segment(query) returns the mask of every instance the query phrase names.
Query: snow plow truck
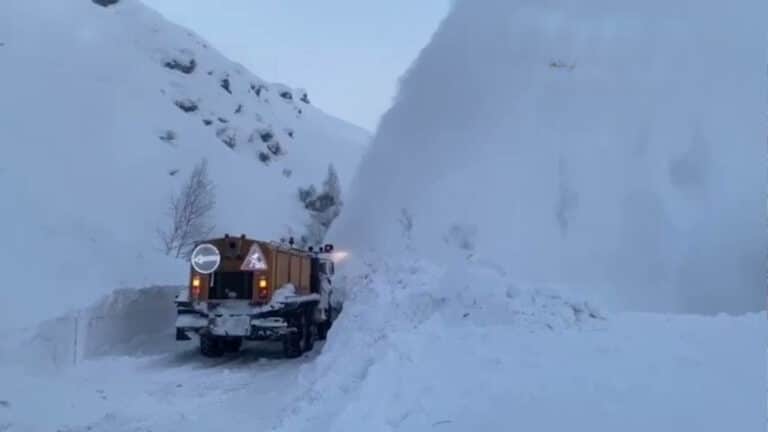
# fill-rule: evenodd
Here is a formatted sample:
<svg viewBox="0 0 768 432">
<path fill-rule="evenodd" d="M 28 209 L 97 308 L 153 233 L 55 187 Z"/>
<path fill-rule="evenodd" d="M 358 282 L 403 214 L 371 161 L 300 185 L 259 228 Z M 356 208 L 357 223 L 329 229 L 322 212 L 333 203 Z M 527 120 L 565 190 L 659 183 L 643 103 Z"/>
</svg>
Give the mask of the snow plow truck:
<svg viewBox="0 0 768 432">
<path fill-rule="evenodd" d="M 227 352 L 239 352 L 244 340 L 282 342 L 283 352 L 286 357 L 295 358 L 313 349 L 315 341 L 324 339 L 338 311 L 331 303 L 334 264 L 330 257 L 334 246 L 328 245 L 305 250 L 294 247 L 293 239 L 287 242 L 267 242 L 250 239 L 245 236 L 236 237 L 226 236 L 197 243 L 190 258 L 190 273 L 188 287 L 176 297 L 176 340 L 183 341 L 198 337 L 201 354 L 207 357 L 218 357 Z"/>
</svg>

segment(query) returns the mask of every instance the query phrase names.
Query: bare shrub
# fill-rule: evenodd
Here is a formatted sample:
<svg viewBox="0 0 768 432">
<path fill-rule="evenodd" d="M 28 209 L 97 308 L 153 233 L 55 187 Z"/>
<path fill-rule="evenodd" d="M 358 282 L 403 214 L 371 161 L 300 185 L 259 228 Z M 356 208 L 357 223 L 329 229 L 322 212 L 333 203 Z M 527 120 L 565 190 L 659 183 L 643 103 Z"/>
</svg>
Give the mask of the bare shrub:
<svg viewBox="0 0 768 432">
<path fill-rule="evenodd" d="M 207 161 L 203 158 L 194 168 L 178 194 L 171 194 L 168 210 L 169 226 L 165 229 L 159 229 L 158 233 L 166 254 L 178 258 L 188 258 L 196 242 L 209 236 L 214 228 L 212 221 L 212 212 L 215 206 L 215 190 L 213 182 L 209 179 Z"/>
<path fill-rule="evenodd" d="M 193 58 L 186 61 L 173 58 L 169 60 L 164 63 L 164 67 L 173 70 L 178 71 L 184 74 L 190 74 L 194 72 L 197 66 L 197 61 Z"/>
<path fill-rule="evenodd" d="M 323 183 L 322 188 L 319 192 L 315 186 L 311 185 L 307 188 L 299 188 L 298 193 L 298 198 L 309 213 L 310 221 L 306 227 L 306 233 L 302 235 L 300 241 L 303 246 L 320 244 L 324 239 L 325 235 L 334 221 L 340 213 L 343 205 L 341 197 L 341 189 L 339 177 L 333 165 L 329 165 L 327 176 Z"/>
</svg>

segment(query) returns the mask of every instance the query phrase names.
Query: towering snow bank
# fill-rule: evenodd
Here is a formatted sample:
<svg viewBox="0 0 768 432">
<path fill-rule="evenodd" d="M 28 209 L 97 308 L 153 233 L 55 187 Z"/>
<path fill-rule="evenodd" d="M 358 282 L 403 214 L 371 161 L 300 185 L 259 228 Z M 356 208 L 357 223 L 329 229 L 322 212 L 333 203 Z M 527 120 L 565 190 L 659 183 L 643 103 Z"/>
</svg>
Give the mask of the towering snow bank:
<svg viewBox="0 0 768 432">
<path fill-rule="evenodd" d="M 367 132 L 329 116 L 312 106 L 303 91 L 264 81 L 224 57 L 197 36 L 170 23 L 135 0 L 122 0 L 106 8 L 87 0 L 10 0 L 0 3 L 0 198 L 0 236 L 6 244 L 0 251 L 0 268 L 8 294 L 0 304 L 0 326 L 42 319 L 89 302 L 114 288 L 183 283 L 186 264 L 161 257 L 156 231 L 165 225 L 169 194 L 177 191 L 195 164 L 206 157 L 217 194 L 215 234 L 240 233 L 266 238 L 301 232 L 309 219 L 297 197 L 297 188 L 323 182 L 330 163 L 334 165 L 346 186 L 367 141 Z"/>
<path fill-rule="evenodd" d="M 353 430 L 368 422 L 371 430 L 384 430 L 389 425 L 394 430 L 423 430 L 419 427 L 400 425 L 395 419 L 415 411 L 424 416 L 416 399 L 429 397 L 424 388 L 433 379 L 450 381 L 459 373 L 471 380 L 486 364 L 465 363 L 466 370 L 433 368 L 425 363 L 439 362 L 443 355 L 452 357 L 462 364 L 468 352 L 476 352 L 488 361 L 500 361 L 509 354 L 506 345 L 514 341 L 515 334 L 547 335 L 573 329 L 587 330 L 601 328 L 604 319 L 600 312 L 590 304 L 565 298 L 555 291 L 518 286 L 497 269 L 470 259 L 458 259 L 449 266 L 435 265 L 411 255 L 401 259 L 373 258 L 367 262 L 355 259 L 348 264 L 340 284 L 348 290 L 343 312 L 332 328 L 321 356 L 302 371 L 303 385 L 307 386 L 306 395 L 280 430 Z M 476 340 L 462 339 L 460 335 L 472 331 L 484 334 Z M 487 341 L 492 332 L 501 336 L 499 340 Z M 466 406 L 477 405 L 477 400 L 466 399 Z"/>
<path fill-rule="evenodd" d="M 431 430 L 459 431 L 496 429 L 506 425 L 508 429 L 554 431 L 571 429 L 599 431 L 758 430 L 765 423 L 765 315 L 708 317 L 617 314 L 602 314 L 586 303 L 574 301 L 555 292 L 515 284 L 497 270 L 472 260 L 441 267 L 408 257 L 402 261 L 372 260 L 370 264 L 351 263 L 348 284 L 351 288 L 343 313 L 332 329 L 321 356 L 302 370 L 303 396 L 277 429 L 282 432 L 382 430 L 403 432 Z"/>
<path fill-rule="evenodd" d="M 686 0 L 671 2 L 528 2 L 498 1 L 459 1 L 405 77 L 396 103 L 383 119 L 373 145 L 359 171 L 352 197 L 336 233 L 339 241 L 359 250 L 372 247 L 382 252 L 399 250 L 403 225 L 413 225 L 410 233 L 414 246 L 434 259 L 443 260 L 446 242 L 463 244 L 488 257 L 494 257 L 520 281 L 588 287 L 606 302 L 641 310 L 709 312 L 759 310 L 765 303 L 765 172 L 765 72 L 764 1 L 747 1 L 732 5 Z"/>
<path fill-rule="evenodd" d="M 351 250 L 344 310 L 332 329 L 322 355 L 302 372 L 308 395 L 283 424 L 281 431 L 348 431 L 585 430 L 598 431 L 757 430 L 765 425 L 765 315 L 697 317 L 682 315 L 599 314 L 591 305 L 569 299 L 598 297 L 614 306 L 671 311 L 753 311 L 764 305 L 764 161 L 763 156 L 764 6 L 753 0 L 726 7 L 685 0 L 674 2 L 525 2 L 460 0 L 403 81 L 397 103 L 383 119 L 372 148 L 364 160 L 334 237 Z"/>
</svg>

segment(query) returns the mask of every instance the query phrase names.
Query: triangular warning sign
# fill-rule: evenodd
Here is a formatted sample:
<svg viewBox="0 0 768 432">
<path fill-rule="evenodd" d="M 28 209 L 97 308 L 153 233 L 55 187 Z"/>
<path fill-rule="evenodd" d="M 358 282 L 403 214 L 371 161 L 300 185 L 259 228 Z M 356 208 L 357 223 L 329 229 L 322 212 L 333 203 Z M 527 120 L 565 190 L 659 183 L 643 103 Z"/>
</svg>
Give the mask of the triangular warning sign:
<svg viewBox="0 0 768 432">
<path fill-rule="evenodd" d="M 251 247 L 248 254 L 246 258 L 241 266 L 241 271 L 253 271 L 266 270 L 267 266 L 265 258 L 258 244 L 254 243 Z"/>
</svg>

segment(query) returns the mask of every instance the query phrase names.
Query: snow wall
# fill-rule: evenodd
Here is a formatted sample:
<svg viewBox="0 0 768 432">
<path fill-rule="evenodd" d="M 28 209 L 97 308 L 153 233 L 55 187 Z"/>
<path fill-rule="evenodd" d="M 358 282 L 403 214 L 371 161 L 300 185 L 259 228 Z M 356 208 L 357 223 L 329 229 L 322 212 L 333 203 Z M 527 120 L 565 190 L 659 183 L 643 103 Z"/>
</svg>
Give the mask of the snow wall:
<svg viewBox="0 0 768 432">
<path fill-rule="evenodd" d="M 103 356 L 134 356 L 153 355 L 173 352 L 189 346 L 175 342 L 175 328 L 176 310 L 173 302 L 181 287 L 156 286 L 139 289 L 118 289 L 86 308 L 68 313 L 42 322 L 21 332 L 15 331 L 11 334 L 3 335 L 3 342 L 0 346 L 0 362 L 23 364 L 35 370 L 54 370 L 73 366 L 85 360 Z"/>
<path fill-rule="evenodd" d="M 448 251 L 462 248 L 506 268 L 519 282 L 567 286 L 584 295 L 619 308 L 696 313 L 753 311 L 764 308 L 766 247 L 765 212 L 765 12 L 766 4 L 752 0 L 729 4 L 688 0 L 639 2 L 598 0 L 588 4 L 560 1 L 459 1 L 404 78 L 394 106 L 384 117 L 332 236 L 358 254 L 370 249 L 396 255 L 406 243 L 431 259 L 443 262 Z"/>
</svg>

